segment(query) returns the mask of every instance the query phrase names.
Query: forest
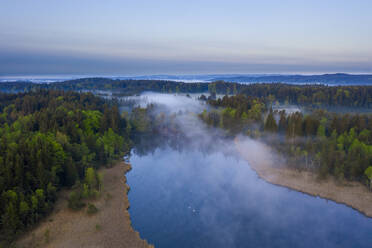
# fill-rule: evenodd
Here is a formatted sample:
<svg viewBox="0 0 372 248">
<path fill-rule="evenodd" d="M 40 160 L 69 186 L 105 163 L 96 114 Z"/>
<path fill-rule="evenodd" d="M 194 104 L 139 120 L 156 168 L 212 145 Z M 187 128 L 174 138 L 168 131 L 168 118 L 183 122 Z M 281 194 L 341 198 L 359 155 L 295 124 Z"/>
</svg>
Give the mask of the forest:
<svg viewBox="0 0 372 248">
<path fill-rule="evenodd" d="M 159 80 L 116 80 L 105 78 L 83 78 L 81 79 L 71 80 L 47 84 L 36 84 L 29 82 L 4 82 L 0 84 L 0 90 L 6 92 L 27 92 L 33 89 L 49 89 L 60 90 L 89 91 L 113 91 L 113 96 L 122 96 L 138 94 L 147 91 L 166 93 L 204 93 L 228 95 L 235 95 L 239 93 L 244 95 L 256 97 L 265 102 L 278 102 L 282 104 L 297 104 L 305 106 L 323 108 L 327 107 L 372 108 L 372 86 L 344 86 L 310 85 L 298 85 L 278 83 L 264 83 L 246 84 L 217 81 L 210 83 L 189 83 Z"/>
<path fill-rule="evenodd" d="M 216 108 L 210 111 L 204 111 L 199 117 L 210 126 L 223 128 L 232 136 L 241 133 L 262 141 L 268 144 L 286 157 L 288 166 L 298 170 L 309 170 L 317 173 L 321 180 L 331 175 L 340 181 L 347 180 L 354 180 L 359 181 L 372 188 L 372 114 L 344 113 L 335 113 L 320 109 L 313 109 L 312 111 L 287 113 L 284 109 L 273 110 L 271 102 L 266 102 L 261 98 L 240 94 L 235 96 L 227 96 L 214 100 L 209 98 L 208 103 Z M 336 97 L 333 101 L 338 101 Z"/>
<path fill-rule="evenodd" d="M 101 166 L 109 166 L 114 161 L 130 151 L 142 139 L 152 139 L 154 132 L 160 132 L 183 139 L 177 130 L 177 122 L 170 125 L 162 115 L 154 117 L 151 113 L 152 105 L 145 108 L 134 108 L 130 114 L 119 110 L 120 101 L 115 96 L 138 94 L 145 91 L 168 93 L 208 93 L 208 97 L 201 95 L 200 99 L 207 102 L 213 108 L 200 114 L 200 118 L 210 126 L 222 128 L 232 137 L 241 133 L 268 144 L 286 157 L 288 166 L 298 170 L 307 170 L 315 172 L 321 179 L 333 176 L 339 181 L 356 180 L 372 188 L 372 115 L 368 113 L 372 106 L 372 86 L 343 86 L 271 84 L 242 84 L 219 81 L 211 83 L 189 83 L 155 80 L 115 80 L 100 78 L 90 78 L 47 84 L 35 84 L 27 82 L 1 83 L 0 90 L 9 93 L 0 93 L 0 205 L 0 240 L 9 241 L 50 213 L 61 189 L 66 188 L 78 188 L 79 190 L 70 196 L 69 205 L 73 210 L 81 208 L 82 198 L 96 196 L 99 192 L 101 178 L 97 170 Z M 100 90 L 114 92 L 112 100 L 96 96 L 88 92 Z M 289 105 L 294 105 L 303 107 L 303 112 L 287 112 L 284 107 Z M 350 113 L 342 113 L 331 108 L 348 108 L 354 110 Z M 364 113 L 359 113 L 361 109 L 368 110 Z"/>
<path fill-rule="evenodd" d="M 111 163 L 130 151 L 133 143 L 131 139 L 137 128 L 135 117 L 132 121 L 125 114 L 121 115 L 117 103 L 100 98 L 90 93 L 84 93 L 50 90 L 39 90 L 26 93 L 10 94 L 0 94 L 0 198 L 1 202 L 0 211 L 0 240 L 9 242 L 19 233 L 36 223 L 50 212 L 58 196 L 57 192 L 62 188 L 81 187 L 80 191 L 71 195 L 69 201 L 70 208 L 81 208 L 80 198 L 97 194 L 100 186 L 100 176 L 96 170 L 103 165 L 110 166 Z"/>
</svg>

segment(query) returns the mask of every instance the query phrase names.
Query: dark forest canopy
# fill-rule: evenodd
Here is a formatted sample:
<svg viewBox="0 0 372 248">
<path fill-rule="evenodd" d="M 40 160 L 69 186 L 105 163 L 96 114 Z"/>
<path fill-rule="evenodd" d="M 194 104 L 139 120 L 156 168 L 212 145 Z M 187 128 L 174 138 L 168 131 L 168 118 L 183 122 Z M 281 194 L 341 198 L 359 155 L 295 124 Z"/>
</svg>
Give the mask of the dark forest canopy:
<svg viewBox="0 0 372 248">
<path fill-rule="evenodd" d="M 335 86 L 335 87 L 320 85 L 303 85 L 305 86 L 281 84 L 275 83 L 277 84 L 254 84 L 243 88 L 240 93 L 251 96 L 257 97 L 272 102 L 277 101 L 286 104 L 295 104 L 297 105 L 318 107 L 323 106 L 334 106 L 355 107 L 372 108 L 372 86 Z"/>
<path fill-rule="evenodd" d="M 190 84 L 181 82 L 158 80 L 116 80 L 105 78 L 84 78 L 80 79 L 72 80 L 47 84 L 37 84 L 29 82 L 8 82 L 0 83 L 0 91 L 28 91 L 33 88 L 44 89 L 58 89 L 79 91 L 82 90 L 101 90 L 105 91 L 114 90 L 119 94 L 124 95 L 129 95 L 138 94 L 147 91 L 170 93 L 175 93 L 179 92 L 186 93 L 193 93 L 208 92 L 208 84 L 202 83 L 192 83 Z"/>
<path fill-rule="evenodd" d="M 26 92 L 35 89 L 52 89 L 82 91 L 86 90 L 91 91 L 113 91 L 114 96 L 130 95 L 139 94 L 146 91 L 169 93 L 206 93 L 227 95 L 240 93 L 262 99 L 266 102 L 278 102 L 282 104 L 296 104 L 304 106 L 318 107 L 322 106 L 331 107 L 349 107 L 372 108 L 372 86 L 337 86 L 315 85 L 299 85 L 276 83 L 267 83 L 245 84 L 218 81 L 211 83 L 189 83 L 159 80 L 116 80 L 105 78 L 84 78 L 47 84 L 36 84 L 29 82 L 8 82 L 0 83 L 0 90 L 6 92 Z"/>
<path fill-rule="evenodd" d="M 118 106 L 113 102 L 109 102 L 90 93 L 83 93 L 59 91 L 42 91 L 13 94 L 0 94 L 0 237 L 2 241 L 11 240 L 18 233 L 36 222 L 50 212 L 57 197 L 56 192 L 63 187 L 68 187 L 78 184 L 85 190 L 79 195 L 75 194 L 71 202 L 72 208 L 79 206 L 79 198 L 85 195 L 96 195 L 99 178 L 95 171 L 100 165 L 110 164 L 114 160 L 119 158 L 130 150 L 132 143 L 130 136 L 136 131 L 137 127 L 129 124 L 129 120 L 123 117 L 119 112 Z"/>
<path fill-rule="evenodd" d="M 208 125 L 225 129 L 231 135 L 242 133 L 254 138 L 262 140 L 282 154 L 287 158 L 287 165 L 299 170 L 310 170 L 315 172 L 322 178 L 332 175 L 341 181 L 345 179 L 350 180 L 356 180 L 372 187 L 371 178 L 369 172 L 372 168 L 372 114 L 345 114 L 333 113 L 322 110 L 316 110 L 306 113 L 297 112 L 287 113 L 283 110 L 273 111 L 263 99 L 242 95 L 226 97 L 215 100 L 209 99 L 208 103 L 218 109 L 207 112 L 205 110 L 200 116 Z"/>
</svg>

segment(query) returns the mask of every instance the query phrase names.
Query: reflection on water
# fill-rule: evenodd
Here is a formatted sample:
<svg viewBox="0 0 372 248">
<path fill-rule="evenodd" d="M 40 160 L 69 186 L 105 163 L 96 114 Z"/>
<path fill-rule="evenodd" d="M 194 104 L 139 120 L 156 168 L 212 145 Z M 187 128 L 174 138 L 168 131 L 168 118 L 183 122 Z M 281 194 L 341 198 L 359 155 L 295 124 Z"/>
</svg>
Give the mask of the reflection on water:
<svg viewBox="0 0 372 248">
<path fill-rule="evenodd" d="M 177 131 L 161 133 L 157 136 L 149 135 L 135 148 L 130 159 L 133 169 L 127 175 L 128 183 L 131 188 L 129 193 L 130 211 L 133 227 L 140 232 L 141 237 L 161 248 L 174 247 L 324 247 L 372 247 L 372 220 L 346 206 L 273 185 L 261 180 L 245 161 L 239 158 L 232 140 L 226 138 L 217 130 L 209 130 L 198 121 L 195 115 L 185 112 L 179 114 L 173 121 L 177 122 Z M 173 109 L 162 99 L 168 113 Z M 176 104 L 178 110 L 182 105 L 182 98 L 176 98 L 181 102 Z M 192 105 L 192 109 L 197 109 L 196 105 Z M 183 106 L 187 110 L 188 103 Z M 161 97 L 156 95 L 154 99 Z M 174 98 L 170 103 L 174 104 Z"/>
</svg>

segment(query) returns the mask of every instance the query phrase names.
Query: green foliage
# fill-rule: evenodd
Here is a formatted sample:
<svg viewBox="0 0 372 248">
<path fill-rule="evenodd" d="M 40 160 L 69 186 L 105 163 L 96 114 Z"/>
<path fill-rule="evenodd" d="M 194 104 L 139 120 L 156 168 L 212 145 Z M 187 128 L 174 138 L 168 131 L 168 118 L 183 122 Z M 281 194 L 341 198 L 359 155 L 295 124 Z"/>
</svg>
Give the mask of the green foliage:
<svg viewBox="0 0 372 248">
<path fill-rule="evenodd" d="M 234 134 L 242 130 L 247 124 L 258 123 L 262 123 L 262 113 L 265 109 L 265 104 L 258 99 L 250 97 L 246 97 L 242 95 L 238 95 L 234 96 L 225 96 L 221 99 L 209 99 L 208 103 L 216 107 L 221 107 L 223 108 L 220 112 L 216 111 L 206 112 L 202 114 L 201 118 L 209 124 L 207 125 L 218 126 L 227 130 L 228 130 L 230 134 Z"/>
<path fill-rule="evenodd" d="M 86 110 L 82 111 L 83 115 L 84 115 L 83 128 L 87 134 L 91 135 L 98 132 L 100 126 L 102 115 L 103 117 L 102 113 L 96 110 Z"/>
<path fill-rule="evenodd" d="M 365 171 L 364 173 L 367 177 L 369 180 L 369 185 L 371 190 L 372 188 L 372 166 L 369 166 Z"/>
<path fill-rule="evenodd" d="M 14 235 L 35 223 L 50 212 L 57 197 L 57 191 L 64 187 L 69 187 L 80 181 L 84 182 L 75 193 L 70 194 L 69 205 L 72 209 L 79 209 L 84 205 L 82 198 L 98 195 L 101 187 L 101 181 L 94 168 L 108 163 L 130 149 L 131 143 L 129 139 L 129 133 L 133 130 L 127 125 L 128 121 L 120 115 L 118 108 L 114 103 L 108 102 L 89 93 L 78 93 L 58 91 L 41 91 L 37 90 L 28 93 L 16 94 L 0 94 L 0 238 L 6 237 L 11 240 Z"/>
<path fill-rule="evenodd" d="M 330 107 L 340 106 L 349 107 L 361 107 L 370 108 L 372 105 L 371 97 L 372 93 L 372 86 L 335 86 L 313 85 L 294 85 L 275 83 L 269 84 L 254 84 L 243 86 L 239 93 L 249 96 L 260 97 L 264 102 L 269 103 L 273 102 L 274 99 L 286 105 L 291 104 L 295 105 L 310 106 L 318 108 L 325 107 L 325 106 Z"/>
<path fill-rule="evenodd" d="M 97 213 L 98 211 L 98 209 L 94 204 L 88 203 L 87 210 L 87 214 L 92 215 Z"/>
<path fill-rule="evenodd" d="M 266 142 L 281 153 L 285 154 L 288 159 L 288 165 L 300 170 L 305 169 L 317 172 L 320 178 L 325 178 L 331 174 L 339 180 L 357 180 L 365 183 L 366 170 L 368 166 L 372 164 L 372 114 L 345 114 L 331 113 L 321 110 L 315 110 L 305 115 L 299 112 L 289 113 L 282 111 L 266 111 L 264 101 L 274 101 L 274 94 L 268 96 L 271 100 L 266 98 L 260 99 L 240 95 L 214 100 L 208 100 L 209 104 L 216 107 L 224 108 L 220 111 L 204 111 L 200 117 L 206 124 L 225 129 L 230 134 L 244 133 L 252 137 Z M 314 102 L 321 103 L 326 95 L 319 92 L 314 96 Z M 339 94 L 352 95 L 352 91 L 339 91 Z M 308 96 L 301 101 L 307 101 L 312 98 Z M 265 123 L 260 119 L 266 115 Z M 276 117 L 279 117 L 279 123 L 276 122 Z M 217 124 L 214 120 L 221 120 Z M 310 86 L 309 90 L 314 90 Z"/>
<path fill-rule="evenodd" d="M 75 191 L 74 191 L 70 193 L 68 200 L 68 207 L 73 210 L 78 210 L 84 207 L 85 205 L 86 204 L 82 201 L 82 197 L 81 194 Z"/>
<path fill-rule="evenodd" d="M 95 226 L 95 230 L 98 231 L 100 231 L 102 228 L 100 224 L 96 224 Z"/>
<path fill-rule="evenodd" d="M 157 92 L 204 93 L 209 92 L 213 97 L 217 94 L 226 94 L 233 93 L 234 95 L 241 94 L 258 98 L 269 104 L 275 101 L 288 105 L 289 104 L 318 107 L 327 106 L 361 107 L 368 108 L 372 107 L 372 86 L 337 86 L 315 85 L 296 85 L 277 83 L 268 83 L 244 84 L 235 83 L 220 81 L 209 83 L 189 83 L 159 80 L 114 80 L 106 78 L 85 78 L 50 84 L 38 84 L 36 88 L 43 89 L 55 89 L 81 91 L 82 90 L 113 90 L 113 94 L 118 96 L 127 95 L 132 95 L 147 91 Z M 7 91 L 14 91 L 18 92 L 29 91 L 33 88 L 35 88 L 35 84 L 27 82 L 19 82 L 15 84 L 11 82 L 4 82 L 0 85 L 0 89 Z M 57 96 L 59 102 L 66 101 L 66 97 L 62 97 Z M 270 78 L 265 81 L 270 81 Z"/>
<path fill-rule="evenodd" d="M 276 122 L 272 111 L 270 111 L 269 115 L 268 115 L 264 126 L 264 130 L 270 132 L 276 132 L 278 129 L 277 123 Z"/>
<path fill-rule="evenodd" d="M 44 231 L 44 240 L 46 244 L 48 244 L 50 240 L 50 233 L 49 229 L 46 229 L 45 233 Z"/>
<path fill-rule="evenodd" d="M 101 183 L 102 181 L 100 177 L 94 168 L 90 167 L 86 169 L 85 176 L 85 183 L 83 184 L 82 191 L 82 197 L 84 198 L 93 197 L 97 197 L 101 188 Z"/>
<path fill-rule="evenodd" d="M 131 119 L 131 123 L 133 128 L 138 132 L 146 132 L 150 131 L 150 120 L 147 113 L 148 110 L 143 108 L 134 108 L 132 112 Z"/>
<path fill-rule="evenodd" d="M 117 134 L 110 128 L 109 130 L 105 132 L 103 136 L 98 139 L 98 142 L 99 146 L 103 147 L 104 152 L 106 159 L 110 161 L 117 158 L 118 157 L 115 155 L 120 155 L 120 150 L 124 144 L 124 138 Z"/>
<path fill-rule="evenodd" d="M 370 166 L 365 170 L 364 174 L 368 177 L 368 179 L 372 180 L 372 166 Z"/>
<path fill-rule="evenodd" d="M 95 168 L 90 167 L 86 169 L 85 180 L 87 184 L 90 189 L 93 189 L 97 187 L 97 182 L 96 173 L 94 169 Z"/>
<path fill-rule="evenodd" d="M 320 137 L 325 137 L 326 136 L 325 127 L 323 125 L 319 125 L 317 131 L 317 136 Z"/>
</svg>

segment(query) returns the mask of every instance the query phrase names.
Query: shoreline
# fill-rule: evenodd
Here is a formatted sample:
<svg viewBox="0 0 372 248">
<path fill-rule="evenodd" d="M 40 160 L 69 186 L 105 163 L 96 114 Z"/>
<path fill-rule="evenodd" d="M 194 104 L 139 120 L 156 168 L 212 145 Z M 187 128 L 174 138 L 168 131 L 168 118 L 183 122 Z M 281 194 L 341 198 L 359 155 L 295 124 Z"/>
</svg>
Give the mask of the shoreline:
<svg viewBox="0 0 372 248">
<path fill-rule="evenodd" d="M 342 184 L 331 177 L 325 180 L 318 180 L 314 173 L 307 171 L 298 171 L 284 167 L 281 167 L 275 164 L 275 161 L 280 161 L 279 159 L 267 154 L 270 154 L 270 148 L 263 144 L 257 144 L 261 148 L 267 149 L 268 153 L 264 156 L 261 156 L 256 153 L 253 154 L 245 149 L 238 139 L 236 137 L 235 144 L 237 149 L 243 158 L 248 162 L 250 167 L 256 172 L 258 176 L 267 182 L 275 185 L 283 187 L 313 196 L 333 201 L 340 204 L 343 204 L 354 209 L 367 217 L 372 218 L 372 192 L 367 189 L 369 188 L 358 182 L 346 181 Z"/>
<path fill-rule="evenodd" d="M 122 161 L 118 161 L 110 168 L 101 168 L 98 172 L 103 173 L 103 188 L 101 194 L 97 199 L 88 200 L 85 202 L 94 204 L 98 209 L 97 213 L 93 215 L 87 214 L 86 207 L 78 211 L 73 211 L 68 208 L 68 196 L 71 190 L 63 190 L 59 193 L 59 197 L 51 214 L 47 216 L 38 224 L 19 238 L 16 242 L 16 247 L 21 248 L 25 247 L 30 248 L 34 247 L 45 248 L 73 247 L 106 248 L 113 247 L 154 248 L 154 246 L 142 239 L 137 231 L 133 229 L 128 209 L 130 206 L 128 198 L 128 193 L 130 188 L 127 184 L 126 174 L 131 170 L 131 165 Z"/>
</svg>

